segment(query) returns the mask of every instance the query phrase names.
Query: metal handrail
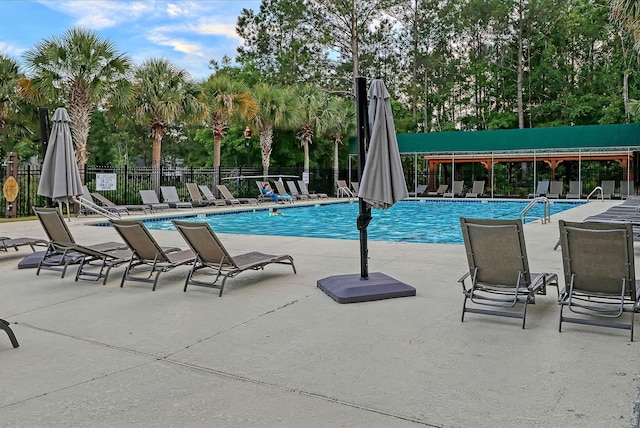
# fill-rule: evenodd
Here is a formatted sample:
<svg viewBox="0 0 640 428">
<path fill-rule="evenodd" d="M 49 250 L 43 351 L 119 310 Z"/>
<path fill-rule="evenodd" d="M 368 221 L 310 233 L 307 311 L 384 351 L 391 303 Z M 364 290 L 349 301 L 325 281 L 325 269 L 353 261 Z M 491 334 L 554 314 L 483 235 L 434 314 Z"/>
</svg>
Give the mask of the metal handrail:
<svg viewBox="0 0 640 428">
<path fill-rule="evenodd" d="M 94 203 L 80 196 L 78 196 L 73 198 L 74 202 L 78 203 L 78 204 L 95 213 L 101 215 L 110 219 L 121 219 L 120 215 L 116 211 L 116 213 L 109 211 L 102 207 L 97 205 Z"/>
<path fill-rule="evenodd" d="M 530 202 L 527 205 L 520 213 L 520 219 L 524 221 L 526 218 L 526 214 L 539 202 L 543 202 L 543 211 L 542 224 L 546 224 L 546 223 L 550 222 L 550 203 L 549 199 L 543 196 L 540 196 L 535 198 Z"/>
<path fill-rule="evenodd" d="M 591 196 L 597 191 L 598 191 L 599 189 L 601 198 L 600 199 L 604 201 L 603 190 L 601 186 L 597 186 L 590 192 L 586 199 L 588 201 Z"/>
</svg>

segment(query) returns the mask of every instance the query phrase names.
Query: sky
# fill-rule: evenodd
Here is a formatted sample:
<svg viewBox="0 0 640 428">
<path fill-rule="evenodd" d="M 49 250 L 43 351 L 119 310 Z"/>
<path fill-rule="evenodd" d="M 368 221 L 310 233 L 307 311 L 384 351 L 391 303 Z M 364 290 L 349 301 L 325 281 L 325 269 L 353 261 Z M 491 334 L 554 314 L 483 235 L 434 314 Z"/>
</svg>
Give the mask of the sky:
<svg viewBox="0 0 640 428">
<path fill-rule="evenodd" d="M 80 27 L 92 30 L 115 45 L 119 52 L 127 54 L 137 65 L 149 58 L 165 58 L 188 71 L 195 80 L 204 79 L 210 75 L 209 62 L 212 58 L 219 62 L 225 54 L 235 59 L 236 49 L 242 42 L 235 32 L 236 21 L 243 8 L 259 11 L 260 0 L 33 0 L 0 0 L 0 53 L 22 62 L 22 54 L 43 40 L 62 36 L 69 28 Z"/>
</svg>

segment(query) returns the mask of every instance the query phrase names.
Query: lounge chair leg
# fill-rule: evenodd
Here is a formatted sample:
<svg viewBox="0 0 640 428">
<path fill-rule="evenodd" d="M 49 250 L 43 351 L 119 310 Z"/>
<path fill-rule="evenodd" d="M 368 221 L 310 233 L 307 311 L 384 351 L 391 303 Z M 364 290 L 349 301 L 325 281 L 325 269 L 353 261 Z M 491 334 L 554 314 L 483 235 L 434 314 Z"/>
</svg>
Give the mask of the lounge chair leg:
<svg viewBox="0 0 640 428">
<path fill-rule="evenodd" d="M 152 286 L 152 291 L 155 291 L 159 277 L 159 276 L 161 272 L 162 271 L 158 271 L 154 279 L 153 288 Z"/>
<path fill-rule="evenodd" d="M 19 345 L 14 333 L 13 332 L 8 322 L 2 319 L 0 319 L 0 329 L 4 330 L 7 334 L 13 347 L 15 348 L 19 347 Z"/>
<path fill-rule="evenodd" d="M 465 296 L 463 303 L 462 314 L 461 318 L 461 322 L 464 322 L 464 318 L 466 307 L 467 296 Z"/>
<path fill-rule="evenodd" d="M 528 301 L 525 301 L 524 305 L 523 320 L 522 325 L 522 329 L 525 329 L 526 316 Z"/>
<path fill-rule="evenodd" d="M 559 327 L 558 331 L 561 332 L 562 323 L 563 317 L 563 305 L 561 305 L 559 321 Z"/>
</svg>

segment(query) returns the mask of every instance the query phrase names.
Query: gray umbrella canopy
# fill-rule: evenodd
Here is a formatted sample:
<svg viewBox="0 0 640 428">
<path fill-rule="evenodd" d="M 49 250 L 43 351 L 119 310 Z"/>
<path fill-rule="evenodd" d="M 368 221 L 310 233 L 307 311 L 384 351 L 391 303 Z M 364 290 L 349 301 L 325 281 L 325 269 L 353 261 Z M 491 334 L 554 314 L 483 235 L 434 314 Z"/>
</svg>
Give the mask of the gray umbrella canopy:
<svg viewBox="0 0 640 428">
<path fill-rule="evenodd" d="M 369 105 L 368 111 L 370 135 L 365 165 L 362 175 L 358 196 L 376 209 L 386 209 L 392 206 L 395 202 L 408 197 L 408 193 L 401 162 L 391 107 L 389 93 L 381 79 L 374 79 L 368 91 Z"/>
<path fill-rule="evenodd" d="M 69 116 L 65 108 L 57 108 L 53 117 L 52 129 L 43 164 L 37 194 L 50 198 L 58 202 L 67 202 L 74 197 L 82 194 L 82 181 L 77 164 L 69 125 L 70 121 Z"/>
</svg>

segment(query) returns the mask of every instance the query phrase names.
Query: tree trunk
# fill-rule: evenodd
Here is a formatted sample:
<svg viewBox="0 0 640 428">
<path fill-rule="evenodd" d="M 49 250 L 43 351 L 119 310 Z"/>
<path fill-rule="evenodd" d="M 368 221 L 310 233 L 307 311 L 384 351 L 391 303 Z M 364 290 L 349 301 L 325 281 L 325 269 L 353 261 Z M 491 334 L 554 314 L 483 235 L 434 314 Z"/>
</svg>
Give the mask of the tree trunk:
<svg viewBox="0 0 640 428">
<path fill-rule="evenodd" d="M 309 162 L 310 164 L 309 157 L 309 142 L 304 140 L 303 144 L 304 156 L 304 173 L 308 175 L 309 173 Z"/>
<path fill-rule="evenodd" d="M 263 173 L 265 180 L 269 173 L 270 157 L 272 149 L 273 133 L 272 124 L 267 124 L 260 132 L 260 141 L 262 160 L 263 169 Z"/>
<path fill-rule="evenodd" d="M 333 166 L 334 178 L 333 182 L 334 188 L 334 190 L 336 185 L 337 187 L 337 181 L 339 178 L 339 148 L 340 140 L 336 138 L 334 142 L 334 153 Z"/>
<path fill-rule="evenodd" d="M 162 139 L 164 131 L 164 126 L 160 124 L 154 124 L 152 128 L 152 137 L 153 141 L 152 150 L 152 186 L 155 191 L 158 192 L 160 188 L 160 180 L 161 158 L 161 147 Z"/>
</svg>

